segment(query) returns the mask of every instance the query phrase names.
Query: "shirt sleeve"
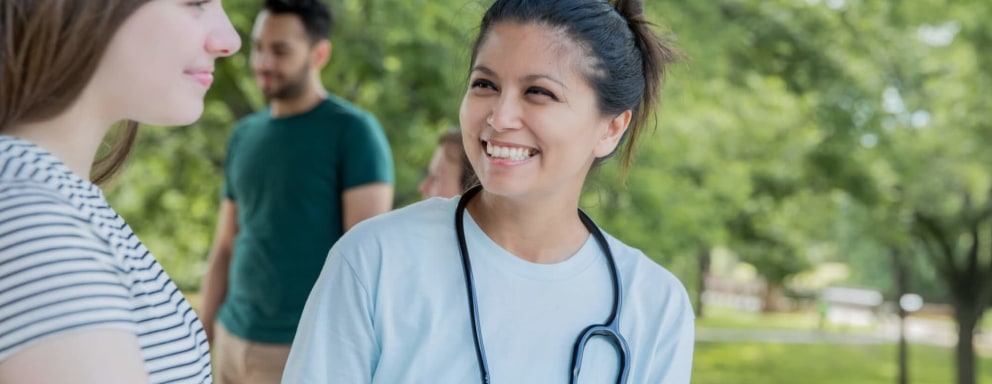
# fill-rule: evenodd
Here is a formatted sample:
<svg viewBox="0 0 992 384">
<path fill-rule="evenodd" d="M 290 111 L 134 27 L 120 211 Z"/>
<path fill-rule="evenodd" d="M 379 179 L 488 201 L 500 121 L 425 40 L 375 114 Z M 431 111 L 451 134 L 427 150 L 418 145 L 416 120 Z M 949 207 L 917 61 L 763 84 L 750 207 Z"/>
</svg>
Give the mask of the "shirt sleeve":
<svg viewBox="0 0 992 384">
<path fill-rule="evenodd" d="M 306 303 L 283 375 L 283 382 L 307 384 L 320 383 L 371 383 L 380 350 L 373 327 L 373 306 L 372 295 L 353 265 L 342 255 L 344 247 L 340 241 L 331 251 L 328 259 Z"/>
<path fill-rule="evenodd" d="M 361 117 L 355 117 L 350 123 L 341 144 L 344 157 L 342 164 L 342 174 L 343 188 L 347 189 L 369 183 L 387 183 L 392 184 L 394 180 L 394 166 L 390 147 L 387 139 L 378 121 L 371 114 Z"/>
<path fill-rule="evenodd" d="M 223 179 L 220 191 L 220 198 L 234 201 L 235 197 L 232 184 L 231 174 L 233 163 L 233 157 L 236 149 L 237 137 L 238 136 L 240 123 L 235 127 L 228 141 L 227 150 L 223 167 Z"/>
<path fill-rule="evenodd" d="M 35 343 L 69 333 L 89 329 L 115 329 L 135 332 L 136 326 L 131 311 L 129 291 L 120 278 L 120 274 L 108 245 L 89 230 L 87 224 L 75 216 L 76 209 L 46 191 L 16 190 L 0 190 L 0 291 L 0 362 Z"/>
<path fill-rule="evenodd" d="M 657 363 L 653 365 L 653 369 L 648 382 L 670 384 L 689 384 L 691 377 L 695 338 L 694 313 L 687 294 L 683 288 L 680 292 L 681 305 L 678 310 L 678 319 L 671 332 L 665 332 L 671 337 L 666 337 L 657 343 L 654 354 Z"/>
</svg>

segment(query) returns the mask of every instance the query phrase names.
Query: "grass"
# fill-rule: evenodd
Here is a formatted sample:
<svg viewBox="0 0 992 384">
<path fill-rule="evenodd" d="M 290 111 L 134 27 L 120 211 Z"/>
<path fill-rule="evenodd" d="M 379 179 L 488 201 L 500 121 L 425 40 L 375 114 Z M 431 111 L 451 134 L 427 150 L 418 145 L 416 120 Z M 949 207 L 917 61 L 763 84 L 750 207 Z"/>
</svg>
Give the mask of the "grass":
<svg viewBox="0 0 992 384">
<path fill-rule="evenodd" d="M 867 346 L 813 344 L 731 343 L 716 343 L 698 342 L 696 348 L 692 383 L 697 384 L 802 383 L 807 384 L 843 383 L 848 384 L 889 384 L 895 382 L 897 373 L 896 350 L 895 345 Z M 909 345 L 909 382 L 915 384 L 953 384 L 955 368 L 952 350 L 925 346 Z M 992 382 L 992 370 L 982 370 L 981 366 L 988 366 L 990 359 L 980 359 L 977 382 Z"/>
<path fill-rule="evenodd" d="M 889 384 L 897 381 L 896 345 L 787 344 L 765 343 L 729 343 L 697 342 L 694 358 L 693 384 L 801 383 L 808 384 L 843 383 L 850 384 Z M 753 313 L 719 307 L 707 307 L 704 317 L 697 319 L 697 328 L 753 329 L 770 330 L 817 330 L 818 320 L 816 313 Z M 953 349 L 918 345 L 909 345 L 909 384 L 947 384 L 955 382 L 955 362 Z M 992 363 L 991 358 L 978 358 L 977 383 L 992 383 L 992 369 L 982 370 Z M 870 328 L 855 329 L 830 326 L 827 331 L 870 331 Z"/>
</svg>

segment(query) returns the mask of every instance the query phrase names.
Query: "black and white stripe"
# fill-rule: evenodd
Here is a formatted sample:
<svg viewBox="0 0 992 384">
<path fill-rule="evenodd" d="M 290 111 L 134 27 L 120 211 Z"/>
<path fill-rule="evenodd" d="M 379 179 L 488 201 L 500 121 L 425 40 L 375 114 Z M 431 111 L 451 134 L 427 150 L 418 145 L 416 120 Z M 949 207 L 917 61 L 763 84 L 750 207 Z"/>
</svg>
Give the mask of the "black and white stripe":
<svg viewBox="0 0 992 384">
<path fill-rule="evenodd" d="M 0 362 L 32 343 L 70 331 L 89 328 L 108 328 L 130 331 L 137 335 L 146 367 L 153 383 L 211 383 L 209 347 L 200 322 L 177 288 L 123 220 L 109 205 L 98 187 L 78 177 L 52 155 L 31 143 L 7 136 L 0 136 Z"/>
</svg>

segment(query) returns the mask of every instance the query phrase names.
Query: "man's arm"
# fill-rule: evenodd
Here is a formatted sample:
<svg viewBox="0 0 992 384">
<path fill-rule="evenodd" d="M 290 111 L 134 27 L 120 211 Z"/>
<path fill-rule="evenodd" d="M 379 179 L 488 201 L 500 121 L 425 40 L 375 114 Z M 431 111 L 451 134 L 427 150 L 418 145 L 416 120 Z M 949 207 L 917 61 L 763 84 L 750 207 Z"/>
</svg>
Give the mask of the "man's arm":
<svg viewBox="0 0 992 384">
<path fill-rule="evenodd" d="M 344 231 L 348 230 L 358 223 L 364 220 L 389 211 L 392 207 L 393 193 L 394 190 L 392 185 L 388 183 L 368 183 L 345 190 L 342 196 L 343 219 Z"/>
<path fill-rule="evenodd" d="M 212 249 L 208 261 L 208 268 L 202 283 L 202 296 L 199 316 L 209 341 L 213 341 L 215 319 L 219 308 L 226 298 L 231 260 L 233 256 L 233 246 L 234 240 L 239 230 L 237 219 L 237 206 L 233 200 L 225 199 L 221 203 L 219 218 Z"/>
</svg>

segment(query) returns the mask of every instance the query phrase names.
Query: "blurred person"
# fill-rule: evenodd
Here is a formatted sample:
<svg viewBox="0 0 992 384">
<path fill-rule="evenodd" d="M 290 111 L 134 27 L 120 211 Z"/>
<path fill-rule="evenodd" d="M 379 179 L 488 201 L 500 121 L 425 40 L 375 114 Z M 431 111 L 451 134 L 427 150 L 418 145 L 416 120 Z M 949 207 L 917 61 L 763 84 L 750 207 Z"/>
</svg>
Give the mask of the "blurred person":
<svg viewBox="0 0 992 384">
<path fill-rule="evenodd" d="M 332 245 L 342 234 L 358 222 L 391 209 L 393 194 L 393 165 L 388 142 L 377 120 L 369 113 L 328 92 L 321 83 L 320 72 L 331 58 L 332 46 L 329 40 L 334 23 L 330 9 L 319 0 L 267 0 L 256 18 L 252 34 L 251 66 L 258 84 L 268 103 L 266 108 L 238 122 L 230 138 L 225 166 L 219 219 L 203 285 L 201 317 L 214 351 L 214 376 L 218 383 L 278 383 L 307 297 Z"/>
<path fill-rule="evenodd" d="M 435 197 L 450 198 L 460 194 L 474 183 L 475 176 L 464 150 L 461 139 L 461 132 L 455 128 L 441 136 L 438 141 L 438 146 L 433 155 L 425 177 L 419 185 L 419 189 L 425 199 Z"/>
</svg>

